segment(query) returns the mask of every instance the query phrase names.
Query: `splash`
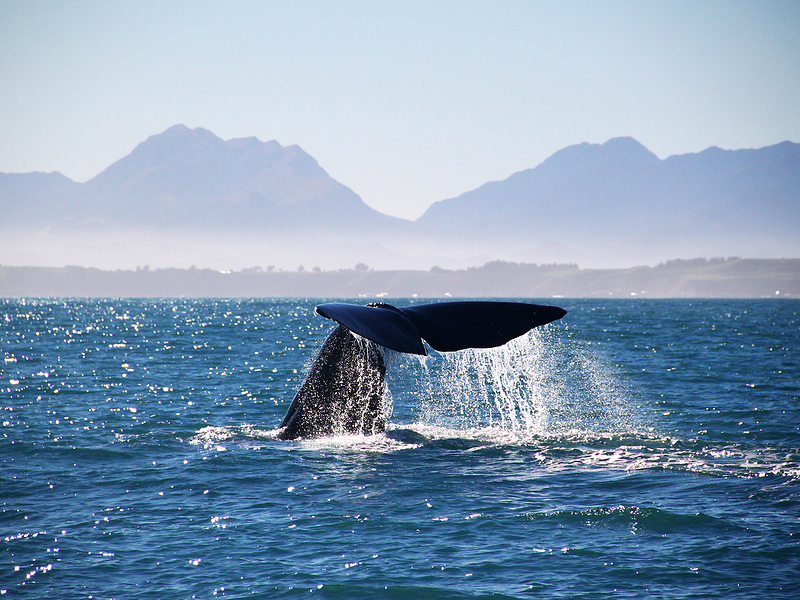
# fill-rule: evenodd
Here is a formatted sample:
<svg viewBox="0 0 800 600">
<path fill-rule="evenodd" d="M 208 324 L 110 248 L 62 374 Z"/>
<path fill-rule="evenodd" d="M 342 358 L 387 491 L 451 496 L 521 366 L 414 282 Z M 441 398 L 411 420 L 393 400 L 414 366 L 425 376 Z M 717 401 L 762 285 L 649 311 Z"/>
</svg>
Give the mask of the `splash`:
<svg viewBox="0 0 800 600">
<path fill-rule="evenodd" d="M 406 402 L 413 405 L 417 423 L 461 430 L 484 428 L 500 429 L 518 437 L 615 434 L 643 431 L 638 413 L 627 388 L 591 343 L 564 336 L 562 329 L 533 330 L 497 348 L 465 350 L 419 357 L 383 350 L 387 369 L 387 383 L 395 404 Z"/>
<path fill-rule="evenodd" d="M 243 424 L 239 426 L 207 426 L 200 429 L 188 440 L 191 445 L 200 446 L 205 450 L 211 450 L 219 452 L 224 452 L 228 450 L 228 445 L 233 444 L 239 446 L 259 448 L 262 442 L 274 440 L 278 430 L 267 430 L 248 424 Z"/>
</svg>

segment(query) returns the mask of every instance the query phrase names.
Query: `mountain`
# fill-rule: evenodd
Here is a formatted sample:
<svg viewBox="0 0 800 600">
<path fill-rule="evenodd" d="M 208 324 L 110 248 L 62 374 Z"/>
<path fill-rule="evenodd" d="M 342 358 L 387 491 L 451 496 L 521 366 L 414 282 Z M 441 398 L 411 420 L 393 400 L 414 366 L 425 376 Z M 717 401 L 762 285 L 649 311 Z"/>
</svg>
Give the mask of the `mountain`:
<svg viewBox="0 0 800 600">
<path fill-rule="evenodd" d="M 587 266 L 630 265 L 633 260 L 645 264 L 676 258 L 736 255 L 756 257 L 800 256 L 800 145 L 788 142 L 757 150 L 726 151 L 716 148 L 661 160 L 632 138 L 615 138 L 601 145 L 584 143 L 562 149 L 535 168 L 516 173 L 504 181 L 491 182 L 455 198 L 434 203 L 415 223 L 426 232 L 435 232 L 454 243 L 469 238 L 473 247 L 492 247 L 507 254 L 542 261 L 567 259 Z"/>
<path fill-rule="evenodd" d="M 409 235 L 410 222 L 385 215 L 367 206 L 355 192 L 330 177 L 316 160 L 297 146 L 283 147 L 277 141 L 262 142 L 254 137 L 224 141 L 205 129 L 177 125 L 140 143 L 133 151 L 84 184 L 76 183 L 60 174 L 0 175 L 0 262 L 40 265 L 73 264 L 112 268 L 152 265 L 161 267 L 198 265 L 225 268 L 270 265 L 297 267 L 303 263 L 328 267 L 352 266 L 357 263 L 404 259 L 380 243 L 386 239 Z"/>
<path fill-rule="evenodd" d="M 715 148 L 661 160 L 633 138 L 614 138 L 603 144 L 580 144 L 561 149 L 538 166 L 432 205 L 415 223 L 391 217 L 369 208 L 355 192 L 331 178 L 314 159 L 297 146 L 282 146 L 277 141 L 262 142 L 253 137 L 223 140 L 206 130 L 177 125 L 140 143 L 132 152 L 86 183 L 76 183 L 58 173 L 0 174 L 0 262 L 7 264 L 54 266 L 72 264 L 110 269 L 142 266 L 240 269 L 254 266 L 344 268 L 361 262 L 378 269 L 419 268 L 461 268 L 498 260 L 538 263 L 572 263 L 594 268 L 652 265 L 672 259 L 725 256 L 771 258 L 800 257 L 800 145 L 788 142 L 756 150 L 723 150 Z"/>
<path fill-rule="evenodd" d="M 311 229 L 337 227 L 352 231 L 391 227 L 396 220 L 371 209 L 351 190 L 330 177 L 314 159 L 297 146 L 284 147 L 274 141 L 262 142 L 253 137 L 224 141 L 205 129 L 176 125 L 138 145 L 132 152 L 84 184 L 75 184 L 47 195 L 39 194 L 38 200 L 47 205 L 48 211 L 35 210 L 41 224 L 92 227 L 116 227 L 121 225 L 165 229 L 256 230 L 260 232 L 290 228 Z M 28 201 L 35 208 L 37 187 L 31 183 Z"/>
<path fill-rule="evenodd" d="M 41 218 L 42 213 L 53 209 L 54 199 L 67 196 L 81 186 L 60 173 L 47 173 L 35 172 L 22 174 L 10 174 L 0 173 L 0 224 L 0 228 L 18 227 L 22 224 Z"/>
</svg>

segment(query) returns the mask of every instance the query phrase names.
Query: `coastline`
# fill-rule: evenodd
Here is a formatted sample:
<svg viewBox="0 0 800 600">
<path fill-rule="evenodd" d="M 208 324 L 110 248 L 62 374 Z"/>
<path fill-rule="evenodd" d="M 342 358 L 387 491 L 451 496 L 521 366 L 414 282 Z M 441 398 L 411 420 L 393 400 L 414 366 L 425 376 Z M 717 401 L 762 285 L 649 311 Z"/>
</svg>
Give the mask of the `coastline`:
<svg viewBox="0 0 800 600">
<path fill-rule="evenodd" d="M 444 269 L 375 271 L 361 264 L 357 268 L 332 271 L 286 271 L 255 268 L 232 271 L 192 268 L 108 270 L 76 266 L 56 267 L 0 266 L 0 297 L 219 297 L 242 298 L 273 297 L 343 298 L 415 297 L 428 298 L 465 297 L 503 298 L 796 298 L 800 297 L 800 259 L 728 259 L 673 260 L 653 267 L 643 266 L 621 269 L 582 269 L 575 265 L 542 265 L 494 261 L 479 267 L 457 270 Z"/>
</svg>

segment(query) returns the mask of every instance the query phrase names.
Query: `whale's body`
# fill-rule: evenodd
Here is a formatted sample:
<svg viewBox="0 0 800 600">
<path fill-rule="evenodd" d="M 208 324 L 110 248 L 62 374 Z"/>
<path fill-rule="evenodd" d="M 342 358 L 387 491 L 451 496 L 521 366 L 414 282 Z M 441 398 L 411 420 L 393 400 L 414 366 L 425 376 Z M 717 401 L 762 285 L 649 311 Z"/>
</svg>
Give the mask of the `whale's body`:
<svg viewBox="0 0 800 600">
<path fill-rule="evenodd" d="M 318 305 L 315 312 L 340 323 L 324 343 L 281 424 L 279 439 L 311 438 L 347 434 L 371 435 L 385 431 L 383 403 L 385 368 L 381 347 L 413 354 L 426 354 L 423 338 L 434 350 L 445 352 L 471 348 L 488 348 L 502 345 L 534 328 L 561 318 L 567 313 L 561 308 L 523 303 L 503 302 L 450 302 L 398 308 L 384 303 L 363 306 L 337 303 Z"/>
</svg>

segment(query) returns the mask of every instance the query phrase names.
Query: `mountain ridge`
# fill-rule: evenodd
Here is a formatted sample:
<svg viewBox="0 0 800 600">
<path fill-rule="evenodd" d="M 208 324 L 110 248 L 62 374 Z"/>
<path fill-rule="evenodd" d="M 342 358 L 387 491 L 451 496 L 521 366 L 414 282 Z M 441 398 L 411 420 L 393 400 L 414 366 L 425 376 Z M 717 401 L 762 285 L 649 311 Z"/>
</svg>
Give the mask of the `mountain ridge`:
<svg viewBox="0 0 800 600">
<path fill-rule="evenodd" d="M 730 151 L 709 149 L 700 153 L 670 157 L 661 161 L 632 138 L 615 138 L 603 144 L 581 144 L 562 149 L 536 167 L 518 172 L 503 181 L 491 182 L 459 196 L 434 203 L 416 222 L 424 228 L 455 238 L 467 232 L 483 243 L 503 238 L 505 244 L 524 243 L 523 237 L 536 229 L 529 224 L 546 225 L 536 239 L 540 261 L 560 258 L 542 253 L 541 246 L 569 246 L 572 256 L 588 256 L 597 250 L 622 256 L 639 247 L 644 263 L 665 259 L 667 246 L 679 258 L 681 247 L 695 248 L 694 256 L 756 253 L 763 257 L 776 241 L 783 255 L 794 255 L 800 250 L 794 239 L 800 227 L 800 145 L 788 142 L 758 150 Z"/>
<path fill-rule="evenodd" d="M 275 141 L 261 142 L 254 137 L 224 141 L 203 128 L 190 129 L 183 125 L 177 125 L 142 142 L 130 153 L 87 182 L 85 189 L 91 199 L 93 210 L 103 213 L 109 206 L 113 207 L 106 215 L 106 222 L 120 216 L 114 209 L 128 211 L 131 205 L 144 198 L 150 200 L 149 209 L 154 211 L 162 226 L 218 229 L 226 224 L 248 227 L 259 225 L 269 230 L 271 224 L 292 219 L 291 212 L 280 207 L 295 205 L 315 206 L 316 212 L 305 209 L 307 225 L 319 227 L 325 223 L 314 216 L 320 211 L 331 212 L 325 205 L 334 204 L 336 210 L 349 209 L 351 220 L 377 227 L 392 219 L 368 207 L 353 191 L 331 178 L 313 158 L 296 145 L 284 147 Z"/>
<path fill-rule="evenodd" d="M 178 124 L 145 139 L 128 154 L 85 183 L 77 183 L 59 173 L 0 174 L 0 230 L 7 242 L 0 241 L 0 262 L 32 259 L 36 265 L 61 261 L 113 268 L 113 257 L 118 255 L 121 267 L 152 263 L 165 267 L 195 264 L 241 267 L 263 264 L 311 263 L 333 268 L 363 262 L 382 268 L 464 267 L 492 260 L 575 263 L 590 267 L 653 264 L 669 259 L 736 255 L 762 259 L 800 255 L 800 145 L 788 141 L 761 149 L 723 150 L 712 146 L 698 153 L 671 156 L 661 160 L 632 137 L 613 138 L 602 144 L 580 143 L 561 149 L 536 166 L 431 205 L 415 222 L 387 216 L 368 206 L 354 191 L 332 178 L 302 147 L 248 137 L 223 140 L 207 130 Z"/>
</svg>

